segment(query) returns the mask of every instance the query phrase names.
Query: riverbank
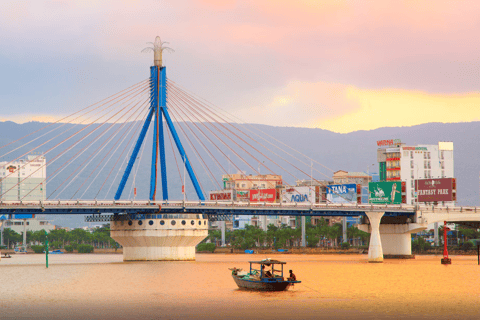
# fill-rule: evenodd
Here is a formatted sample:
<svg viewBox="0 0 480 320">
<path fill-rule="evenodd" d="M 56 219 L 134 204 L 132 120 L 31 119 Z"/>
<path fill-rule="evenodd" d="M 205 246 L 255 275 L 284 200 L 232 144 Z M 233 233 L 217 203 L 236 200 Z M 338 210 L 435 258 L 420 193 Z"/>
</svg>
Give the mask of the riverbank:
<svg viewBox="0 0 480 320">
<path fill-rule="evenodd" d="M 312 248 L 308 247 L 304 248 L 298 247 L 293 248 L 283 249 L 289 251 L 283 252 L 269 248 L 253 248 L 254 254 L 268 254 L 272 255 L 285 254 L 307 254 L 328 255 L 345 254 L 349 255 L 362 254 L 368 254 L 368 248 L 351 248 L 347 249 L 325 248 Z M 244 254 L 246 250 L 235 249 L 228 247 L 216 247 L 213 253 L 216 254 Z M 477 256 L 477 249 L 467 251 L 448 248 L 448 250 L 450 255 L 469 256 Z M 412 251 L 413 256 L 418 255 L 443 255 L 443 249 L 437 248 L 427 251 Z M 209 252 L 201 252 L 205 254 Z"/>
</svg>

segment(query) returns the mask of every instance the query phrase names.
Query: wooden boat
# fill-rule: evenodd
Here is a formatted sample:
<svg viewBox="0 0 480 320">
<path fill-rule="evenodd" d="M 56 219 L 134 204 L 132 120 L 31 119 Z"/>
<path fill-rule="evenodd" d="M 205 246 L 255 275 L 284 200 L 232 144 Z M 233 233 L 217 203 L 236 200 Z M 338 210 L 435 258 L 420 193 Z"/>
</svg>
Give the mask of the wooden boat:
<svg viewBox="0 0 480 320">
<path fill-rule="evenodd" d="M 240 271 L 243 269 L 232 268 L 232 276 L 237 285 L 241 289 L 263 291 L 281 291 L 288 290 L 294 283 L 301 283 L 301 281 L 284 279 L 283 273 L 284 265 L 287 263 L 277 260 L 266 259 L 259 261 L 250 261 L 250 270 L 248 273 Z M 280 269 L 275 269 L 275 265 L 280 266 Z M 253 268 L 259 265 L 259 269 Z"/>
</svg>

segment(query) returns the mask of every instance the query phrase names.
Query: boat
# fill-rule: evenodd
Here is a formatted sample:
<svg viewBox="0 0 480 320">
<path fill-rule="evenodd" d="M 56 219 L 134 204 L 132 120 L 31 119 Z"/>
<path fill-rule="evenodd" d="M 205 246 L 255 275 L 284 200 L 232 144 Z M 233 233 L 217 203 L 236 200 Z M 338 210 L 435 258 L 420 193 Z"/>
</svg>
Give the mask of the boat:
<svg viewBox="0 0 480 320">
<path fill-rule="evenodd" d="M 236 268 L 231 268 L 232 272 L 232 276 L 237 285 L 241 289 L 263 291 L 283 291 L 287 290 L 296 283 L 301 283 L 301 281 L 293 280 L 289 279 L 285 280 L 283 273 L 285 262 L 271 259 L 265 259 L 260 261 L 249 261 L 250 265 L 250 269 L 248 273 Z M 280 269 L 275 269 L 275 266 L 280 266 Z"/>
<path fill-rule="evenodd" d="M 25 246 L 18 246 L 20 247 L 15 247 L 14 250 L 15 253 L 18 254 L 26 254 L 27 252 L 27 247 Z"/>
</svg>

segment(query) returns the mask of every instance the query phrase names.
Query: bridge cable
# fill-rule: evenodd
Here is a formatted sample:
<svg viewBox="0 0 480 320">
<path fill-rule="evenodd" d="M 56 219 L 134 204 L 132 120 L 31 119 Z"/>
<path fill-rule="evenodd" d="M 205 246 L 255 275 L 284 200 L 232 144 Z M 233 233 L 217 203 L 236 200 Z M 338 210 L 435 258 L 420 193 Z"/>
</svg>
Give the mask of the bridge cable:
<svg viewBox="0 0 480 320">
<path fill-rule="evenodd" d="M 64 188 L 63 190 L 58 193 L 57 197 L 59 197 L 62 192 L 71 185 L 72 182 L 76 180 L 78 174 L 72 179 L 70 179 L 72 175 L 76 173 L 81 167 L 82 169 L 81 173 L 85 167 L 84 165 L 92 156 L 97 154 L 97 152 L 101 147 L 102 151 L 112 138 L 118 134 L 123 126 L 136 112 L 142 108 L 141 101 L 138 101 L 137 103 L 118 119 L 114 122 L 91 142 L 85 147 L 86 149 L 82 151 L 82 153 L 87 150 L 96 141 L 107 132 L 114 127 L 117 122 L 125 116 L 129 114 L 132 110 L 136 108 L 135 112 L 130 115 L 123 123 L 120 127 L 120 129 L 115 131 L 109 138 L 106 143 L 104 141 L 98 148 L 86 159 L 59 185 L 55 191 L 51 193 L 49 197 L 51 197 L 58 189 L 62 185 L 68 180 L 69 182 Z M 78 154 L 77 158 L 81 153 Z M 62 170 L 66 168 L 65 166 Z M 70 159 L 66 161 L 70 161 Z"/>
<path fill-rule="evenodd" d="M 82 199 L 87 191 L 95 181 L 113 156 L 126 138 L 134 127 L 138 118 L 142 114 L 139 114 L 134 121 L 130 123 L 129 127 L 128 127 L 111 147 L 109 150 L 99 162 L 79 188 L 75 191 L 78 192 L 89 179 L 96 170 L 97 174 L 84 191 L 80 197 Z M 142 122 L 144 122 L 149 111 L 147 110 L 144 114 Z M 101 169 L 97 171 L 98 167 L 103 163 L 103 165 Z M 104 162 L 105 158 L 110 155 L 109 159 Z M 112 152 L 116 145 L 117 148 Z"/>
<path fill-rule="evenodd" d="M 7 163 L 5 166 L 19 159 L 35 150 L 70 130 L 85 121 L 96 115 L 101 112 L 110 108 L 114 105 L 113 104 L 106 107 L 100 111 L 86 119 L 81 121 L 81 122 L 76 124 L 70 128 L 50 139 L 38 146 L 34 148 L 13 160 Z M 101 116 L 95 120 L 91 122 L 86 126 L 68 137 L 59 143 L 49 149 L 41 155 L 36 157 L 30 161 L 34 161 L 53 150 L 62 144 L 83 131 L 89 127 L 97 121 L 107 115 L 108 113 Z M 2 178 L 0 178 L 0 182 L 7 178 L 22 168 L 24 168 L 26 164 L 22 166 L 21 165 L 16 169 L 6 176 Z M 126 98 L 124 96 L 120 101 Z M 97 106 L 94 110 L 98 108 Z M 113 111 L 108 111 L 111 112 Z"/>
<path fill-rule="evenodd" d="M 146 79 L 125 89 L 100 101 L 86 107 L 74 113 L 60 119 L 41 128 L 22 137 L 7 144 L 0 147 L 0 149 L 1 149 L 21 140 L 31 135 L 49 127 L 66 119 L 93 106 L 119 94 L 133 87 L 140 85 L 145 82 L 149 80 L 150 79 Z M 5 155 L 1 155 L 0 158 L 4 156 Z"/>
<path fill-rule="evenodd" d="M 104 124 L 110 120 L 123 110 L 124 109 L 122 109 L 106 120 L 99 126 L 98 126 L 77 141 L 59 154 L 54 157 L 48 164 L 51 164 L 54 162 L 66 152 L 73 148 L 75 146 L 84 139 L 93 133 L 98 129 Z M 2 196 L 17 186 L 28 178 L 39 170 L 46 166 L 47 164 L 44 164 L 34 171 L 27 176 L 2 194 L 0 196 Z M 44 154 L 46 154 L 69 139 L 87 128 L 95 122 L 92 122 L 84 128 L 80 130 L 76 133 L 65 139 L 61 142 L 46 151 Z M 6 178 L 6 177 L 2 179 L 0 179 L 0 181 L 1 181 Z M 103 116 L 97 119 L 97 120 L 103 117 Z M 36 157 L 33 161 L 39 157 Z"/>
</svg>

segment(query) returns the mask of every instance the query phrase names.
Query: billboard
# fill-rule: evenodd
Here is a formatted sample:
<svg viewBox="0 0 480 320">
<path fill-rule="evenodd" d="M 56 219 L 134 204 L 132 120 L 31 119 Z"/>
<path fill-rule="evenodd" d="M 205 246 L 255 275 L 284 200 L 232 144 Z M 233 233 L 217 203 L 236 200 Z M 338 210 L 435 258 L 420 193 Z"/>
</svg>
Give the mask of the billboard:
<svg viewBox="0 0 480 320">
<path fill-rule="evenodd" d="M 400 181 L 391 181 L 387 182 L 369 182 L 369 203 L 376 204 L 398 204 L 402 203 L 402 193 L 401 195 L 402 190 Z"/>
<path fill-rule="evenodd" d="M 344 184 L 342 185 L 330 185 L 326 186 L 327 200 L 332 203 L 357 203 L 357 184 Z"/>
<path fill-rule="evenodd" d="M 249 201 L 249 191 L 247 190 L 237 190 L 235 191 L 236 195 L 236 201 Z"/>
<path fill-rule="evenodd" d="M 315 186 L 310 187 L 306 186 L 300 187 L 288 187 L 282 191 L 282 202 L 293 203 L 315 203 L 316 201 L 315 193 L 316 189 Z"/>
<path fill-rule="evenodd" d="M 420 179 L 416 181 L 416 188 L 417 192 L 418 202 L 430 202 L 451 201 L 455 201 L 454 197 L 455 183 L 455 178 L 439 178 L 437 179 Z"/>
<path fill-rule="evenodd" d="M 276 189 L 251 189 L 250 192 L 250 202 L 275 202 L 276 198 Z"/>
<path fill-rule="evenodd" d="M 233 199 L 233 191 L 231 190 L 221 190 L 219 191 L 211 191 L 209 194 L 209 200 L 212 201 L 232 201 Z"/>
</svg>

